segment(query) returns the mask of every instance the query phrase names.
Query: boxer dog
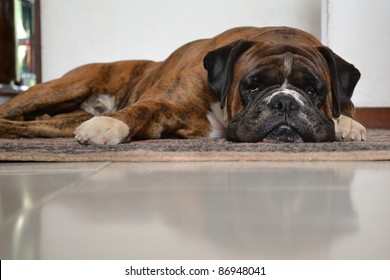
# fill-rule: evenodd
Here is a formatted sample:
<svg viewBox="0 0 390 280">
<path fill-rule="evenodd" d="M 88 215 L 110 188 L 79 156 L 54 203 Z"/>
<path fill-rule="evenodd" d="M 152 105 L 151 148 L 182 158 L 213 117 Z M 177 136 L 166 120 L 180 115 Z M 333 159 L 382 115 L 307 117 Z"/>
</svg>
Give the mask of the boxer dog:
<svg viewBox="0 0 390 280">
<path fill-rule="evenodd" d="M 228 141 L 243 142 L 320 142 L 340 140 L 364 140 L 366 136 L 365 128 L 354 120 L 354 108 L 350 98 L 360 77 L 359 71 L 318 41 L 315 37 L 301 30 L 285 27 L 242 27 L 229 30 L 213 38 L 195 41 L 182 46 L 162 62 L 142 61 L 123 61 L 111 63 L 97 63 L 85 65 L 70 71 L 61 78 L 37 85 L 0 106 L 0 137 L 75 137 L 80 144 L 114 145 L 136 139 L 214 137 L 226 137 Z"/>
</svg>

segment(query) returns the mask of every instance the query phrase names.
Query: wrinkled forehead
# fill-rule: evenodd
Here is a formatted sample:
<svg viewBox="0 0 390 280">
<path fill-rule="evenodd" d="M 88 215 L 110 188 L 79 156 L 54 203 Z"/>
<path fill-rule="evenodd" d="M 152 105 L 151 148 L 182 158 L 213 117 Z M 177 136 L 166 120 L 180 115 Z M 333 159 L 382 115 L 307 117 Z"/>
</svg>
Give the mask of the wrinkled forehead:
<svg viewBox="0 0 390 280">
<path fill-rule="evenodd" d="M 314 74 L 319 77 L 322 76 L 326 76 L 326 69 L 324 66 L 326 63 L 318 51 L 312 47 L 304 46 L 278 45 L 275 46 L 266 44 L 267 43 L 261 44 L 258 43 L 240 57 L 236 70 L 241 77 L 244 77 L 253 74 L 253 72 L 269 71 L 273 75 L 285 80 L 294 75 L 305 75 Z"/>
</svg>

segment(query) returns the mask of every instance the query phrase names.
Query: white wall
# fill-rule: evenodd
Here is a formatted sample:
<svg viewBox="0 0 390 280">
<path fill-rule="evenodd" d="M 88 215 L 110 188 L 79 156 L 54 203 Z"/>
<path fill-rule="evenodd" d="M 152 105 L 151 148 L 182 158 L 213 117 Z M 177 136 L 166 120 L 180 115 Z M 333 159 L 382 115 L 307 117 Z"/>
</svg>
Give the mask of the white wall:
<svg viewBox="0 0 390 280">
<path fill-rule="evenodd" d="M 255 26 L 286 25 L 300 28 L 312 33 L 319 38 L 321 34 L 321 0 L 175 0 L 65 0 L 41 0 L 42 18 L 42 68 L 44 81 L 59 77 L 69 70 L 79 65 L 91 62 L 130 59 L 142 59 L 163 60 L 176 48 L 189 41 L 201 38 L 213 36 L 231 27 L 249 25 Z"/>
<path fill-rule="evenodd" d="M 353 100 L 356 106 L 373 107 L 390 107 L 390 94 L 389 90 L 390 66 L 389 52 L 390 48 L 390 1 L 386 0 L 324 0 L 323 3 L 325 8 L 324 15 L 327 21 L 324 31 L 323 38 L 330 47 L 337 53 L 347 60 L 353 63 L 362 73 L 362 77 L 356 88 Z"/>
</svg>

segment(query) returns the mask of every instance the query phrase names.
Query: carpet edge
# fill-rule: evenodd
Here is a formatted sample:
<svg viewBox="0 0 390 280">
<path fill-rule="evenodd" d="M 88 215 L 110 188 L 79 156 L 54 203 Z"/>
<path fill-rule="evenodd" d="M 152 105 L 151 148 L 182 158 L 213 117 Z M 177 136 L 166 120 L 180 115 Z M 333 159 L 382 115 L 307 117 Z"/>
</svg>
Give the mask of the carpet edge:
<svg viewBox="0 0 390 280">
<path fill-rule="evenodd" d="M 153 152 L 147 151 L 139 152 L 134 151 L 128 152 L 114 153 L 116 152 L 83 154 L 81 155 L 57 153 L 16 153 L 8 152 L 0 154 L 0 161 L 32 161 L 55 162 L 187 162 L 192 161 L 196 162 L 209 161 L 221 162 L 226 161 L 383 161 L 390 160 L 390 151 L 368 151 L 346 152 L 312 152 L 300 153 L 278 152 L 179 152 Z"/>
</svg>

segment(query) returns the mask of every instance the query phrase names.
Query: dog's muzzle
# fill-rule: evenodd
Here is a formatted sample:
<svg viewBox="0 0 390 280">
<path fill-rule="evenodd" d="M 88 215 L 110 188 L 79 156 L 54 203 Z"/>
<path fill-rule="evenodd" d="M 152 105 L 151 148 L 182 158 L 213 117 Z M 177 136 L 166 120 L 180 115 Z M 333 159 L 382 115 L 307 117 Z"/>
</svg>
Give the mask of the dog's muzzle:
<svg viewBox="0 0 390 280">
<path fill-rule="evenodd" d="M 273 113 L 278 121 L 273 123 L 274 125 L 271 131 L 264 140 L 276 141 L 293 142 L 298 142 L 303 141 L 298 131 L 294 121 L 295 115 L 301 108 L 303 106 L 303 102 L 301 102 L 292 95 L 281 92 L 271 98 L 267 105 Z"/>
<path fill-rule="evenodd" d="M 296 90 L 284 88 L 280 88 L 266 92 L 264 91 L 246 106 L 244 110 L 234 117 L 227 129 L 227 139 L 231 141 L 240 142 L 257 142 L 261 141 L 280 142 L 315 142 L 332 141 L 334 138 L 334 123 L 312 104 L 310 100 L 302 93 Z"/>
</svg>

